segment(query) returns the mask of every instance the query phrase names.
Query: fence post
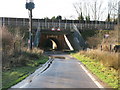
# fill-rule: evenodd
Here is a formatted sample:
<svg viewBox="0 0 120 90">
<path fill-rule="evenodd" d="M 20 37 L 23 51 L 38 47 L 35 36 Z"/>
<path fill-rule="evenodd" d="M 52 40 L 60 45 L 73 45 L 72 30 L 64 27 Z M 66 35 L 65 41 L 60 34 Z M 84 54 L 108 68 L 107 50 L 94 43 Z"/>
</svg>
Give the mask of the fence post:
<svg viewBox="0 0 120 90">
<path fill-rule="evenodd" d="M 8 25 L 10 25 L 10 21 L 8 17 Z"/>
<path fill-rule="evenodd" d="M 48 30 L 50 27 L 50 23 L 48 23 Z"/>
<path fill-rule="evenodd" d="M 70 22 L 70 31 L 72 27 L 71 23 Z"/>
<path fill-rule="evenodd" d="M 16 20 L 15 24 L 17 27 L 17 17 Z"/>
<path fill-rule="evenodd" d="M 25 26 L 25 18 L 23 18 L 23 26 Z"/>
<path fill-rule="evenodd" d="M 61 23 L 59 18 L 59 29 L 61 27 Z"/>
<path fill-rule="evenodd" d="M 2 18 L 0 18 L 0 27 L 4 26 L 3 25 Z"/>
<path fill-rule="evenodd" d="M 47 29 L 47 19 L 45 17 L 45 29 Z"/>
<path fill-rule="evenodd" d="M 65 24 L 65 30 L 67 27 L 67 18 Z"/>
<path fill-rule="evenodd" d="M 53 26 L 53 18 L 52 20 L 52 28 Z"/>
</svg>

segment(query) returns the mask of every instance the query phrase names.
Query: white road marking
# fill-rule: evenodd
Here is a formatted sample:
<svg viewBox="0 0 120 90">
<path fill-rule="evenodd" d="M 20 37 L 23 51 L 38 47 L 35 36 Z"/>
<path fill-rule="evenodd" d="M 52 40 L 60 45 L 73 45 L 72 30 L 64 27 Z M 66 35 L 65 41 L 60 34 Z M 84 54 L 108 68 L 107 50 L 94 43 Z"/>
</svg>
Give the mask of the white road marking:
<svg viewBox="0 0 120 90">
<path fill-rule="evenodd" d="M 84 66 L 80 63 L 79 63 L 82 68 L 93 81 L 98 87 L 99 88 L 105 88 L 92 76 Z"/>
<path fill-rule="evenodd" d="M 18 88 L 25 88 L 26 85 L 27 87 L 28 83 L 23 83 L 25 84 Z"/>
<path fill-rule="evenodd" d="M 34 72 L 34 73 L 30 75 L 25 79 L 17 84 L 11 87 L 13 88 L 17 88 L 15 87 L 20 88 L 25 88 L 29 83 L 28 84 L 29 80 L 35 79 L 35 77 L 37 77 L 41 72 L 45 70 L 45 69 L 48 65 L 50 63 L 51 59 L 49 59 L 45 64 Z"/>
</svg>

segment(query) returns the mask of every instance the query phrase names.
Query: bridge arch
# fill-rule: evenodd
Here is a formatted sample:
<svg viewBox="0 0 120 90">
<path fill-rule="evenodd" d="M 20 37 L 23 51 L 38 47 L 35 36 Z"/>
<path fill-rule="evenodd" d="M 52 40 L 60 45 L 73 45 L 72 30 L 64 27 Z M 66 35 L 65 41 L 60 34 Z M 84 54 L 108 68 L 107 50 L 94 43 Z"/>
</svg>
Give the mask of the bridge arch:
<svg viewBox="0 0 120 90">
<path fill-rule="evenodd" d="M 55 38 L 47 38 L 43 43 L 43 48 L 46 50 L 60 50 L 61 48 L 59 40 Z"/>
</svg>

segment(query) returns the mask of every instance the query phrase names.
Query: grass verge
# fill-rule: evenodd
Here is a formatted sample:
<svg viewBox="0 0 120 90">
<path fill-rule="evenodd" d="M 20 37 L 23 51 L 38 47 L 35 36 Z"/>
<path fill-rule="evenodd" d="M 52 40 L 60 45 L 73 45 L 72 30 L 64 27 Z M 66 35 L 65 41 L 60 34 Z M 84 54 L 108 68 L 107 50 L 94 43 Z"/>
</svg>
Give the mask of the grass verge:
<svg viewBox="0 0 120 90">
<path fill-rule="evenodd" d="M 90 58 L 83 55 L 80 55 L 80 53 L 75 53 L 77 54 L 72 54 L 72 56 L 76 58 L 82 62 L 87 68 L 101 80 L 106 83 L 113 88 L 118 88 L 119 87 L 118 84 L 118 78 L 119 80 L 118 76 L 118 72 L 114 69 L 110 68 L 112 69 L 110 69 L 106 67 L 102 64 L 101 65 L 99 61 L 94 59 L 90 59 Z"/>
<path fill-rule="evenodd" d="M 9 70 L 3 72 L 2 75 L 3 80 L 2 81 L 3 86 L 2 87 L 3 89 L 7 89 L 21 81 L 34 72 L 40 65 L 41 64 L 43 64 L 48 61 L 48 57 L 40 55 L 42 56 L 37 60 L 31 60 L 25 65 L 27 66 L 13 67 Z"/>
</svg>

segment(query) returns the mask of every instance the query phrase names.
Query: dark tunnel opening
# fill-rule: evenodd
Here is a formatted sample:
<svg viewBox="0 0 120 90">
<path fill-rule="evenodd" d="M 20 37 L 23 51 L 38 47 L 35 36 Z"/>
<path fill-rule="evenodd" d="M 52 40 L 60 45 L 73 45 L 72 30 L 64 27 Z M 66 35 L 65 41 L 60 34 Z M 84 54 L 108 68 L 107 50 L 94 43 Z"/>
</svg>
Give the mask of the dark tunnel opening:
<svg viewBox="0 0 120 90">
<path fill-rule="evenodd" d="M 49 51 L 56 50 L 54 51 L 61 50 L 60 44 L 58 40 L 55 38 L 47 38 L 49 39 L 45 40 L 43 46 L 44 50 Z"/>
</svg>

